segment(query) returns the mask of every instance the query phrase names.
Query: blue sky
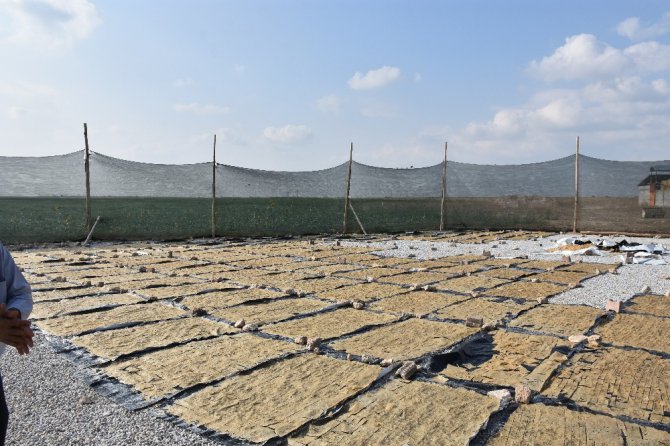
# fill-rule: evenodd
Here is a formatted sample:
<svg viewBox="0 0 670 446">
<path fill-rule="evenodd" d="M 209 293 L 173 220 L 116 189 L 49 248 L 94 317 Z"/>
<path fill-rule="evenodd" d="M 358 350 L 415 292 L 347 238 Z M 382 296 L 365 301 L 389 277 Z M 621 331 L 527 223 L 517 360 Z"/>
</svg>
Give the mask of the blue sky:
<svg viewBox="0 0 670 446">
<path fill-rule="evenodd" d="M 36 156 L 66 153 L 83 147 L 82 122 L 88 122 L 92 150 L 125 159 L 159 163 L 192 163 L 210 160 L 213 133 L 218 136 L 218 162 L 270 170 L 313 170 L 334 166 L 347 160 L 349 142 L 354 142 L 354 157 L 358 162 L 387 167 L 427 166 L 441 162 L 444 140 L 448 140 L 450 160 L 488 164 L 516 164 L 554 159 L 574 153 L 575 137 L 580 135 L 582 154 L 616 160 L 670 159 L 670 1 L 474 0 L 467 1 L 325 0 L 109 0 L 0 0 L 0 156 Z"/>
</svg>

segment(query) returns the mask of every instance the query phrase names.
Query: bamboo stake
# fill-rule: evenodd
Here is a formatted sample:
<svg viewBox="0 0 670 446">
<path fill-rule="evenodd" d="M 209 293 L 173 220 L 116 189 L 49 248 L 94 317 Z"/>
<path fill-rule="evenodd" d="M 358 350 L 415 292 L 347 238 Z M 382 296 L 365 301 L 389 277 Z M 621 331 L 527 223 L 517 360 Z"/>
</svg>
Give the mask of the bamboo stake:
<svg viewBox="0 0 670 446">
<path fill-rule="evenodd" d="M 349 206 L 358 224 L 364 235 L 367 235 L 367 233 L 364 228 L 361 221 L 358 216 L 350 200 L 349 202 Z"/>
<path fill-rule="evenodd" d="M 580 160 L 579 161 L 580 153 L 579 155 L 580 147 L 580 139 L 577 135 L 576 144 L 576 148 L 575 171 L 575 198 L 574 203 L 573 226 L 573 232 L 577 232 L 577 228 L 579 213 L 579 172 L 580 172 L 579 168 Z"/>
<path fill-rule="evenodd" d="M 91 231 L 91 211 L 90 188 L 90 154 L 88 138 L 87 129 L 87 124 L 84 122 L 85 153 L 85 185 L 86 189 L 85 210 L 85 217 L 87 230 Z"/>
<path fill-rule="evenodd" d="M 100 215 L 99 217 L 98 215 L 90 230 L 87 237 L 84 242 L 83 245 L 83 246 L 87 246 L 89 243 L 92 237 L 93 232 L 95 229 L 100 219 Z"/>
<path fill-rule="evenodd" d="M 353 154 L 353 141 L 350 144 L 350 157 L 349 161 L 347 183 L 345 201 L 344 213 L 343 230 L 343 234 L 347 234 L 347 223 L 348 215 L 349 201 L 351 181 L 352 170 Z"/>
<path fill-rule="evenodd" d="M 443 232 L 445 225 L 446 215 L 445 210 L 446 212 L 445 206 L 447 191 L 447 183 L 446 185 L 447 177 L 447 152 L 448 144 L 445 140 L 444 155 L 443 167 L 442 178 L 442 193 L 441 204 L 440 223 L 439 230 Z"/>
<path fill-rule="evenodd" d="M 212 192 L 211 215 L 211 228 L 212 238 L 216 238 L 216 210 L 215 206 L 216 202 L 216 135 L 215 133 L 213 143 L 213 150 L 212 173 Z"/>
</svg>

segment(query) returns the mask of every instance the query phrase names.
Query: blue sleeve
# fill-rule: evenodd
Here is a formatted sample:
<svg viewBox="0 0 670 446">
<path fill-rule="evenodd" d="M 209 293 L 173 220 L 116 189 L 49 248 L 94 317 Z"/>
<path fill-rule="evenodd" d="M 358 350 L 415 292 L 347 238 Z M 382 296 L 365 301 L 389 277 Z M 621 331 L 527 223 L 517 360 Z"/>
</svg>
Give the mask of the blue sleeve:
<svg viewBox="0 0 670 446">
<path fill-rule="evenodd" d="M 9 252 L 4 246 L 0 244 L 0 258 L 6 289 L 6 309 L 14 308 L 20 311 L 22 319 L 27 319 L 33 309 L 33 304 L 31 288 L 18 268 Z"/>
</svg>

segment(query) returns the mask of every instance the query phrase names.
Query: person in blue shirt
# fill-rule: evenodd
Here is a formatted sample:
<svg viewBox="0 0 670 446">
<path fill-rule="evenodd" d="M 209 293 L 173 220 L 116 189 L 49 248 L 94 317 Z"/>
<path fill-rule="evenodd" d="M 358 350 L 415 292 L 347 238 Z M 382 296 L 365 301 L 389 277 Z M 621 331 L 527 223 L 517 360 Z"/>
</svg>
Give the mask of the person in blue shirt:
<svg viewBox="0 0 670 446">
<path fill-rule="evenodd" d="M 0 243 L 0 356 L 4 353 L 7 344 L 16 348 L 19 354 L 27 354 L 33 345 L 33 333 L 30 327 L 30 323 L 27 319 L 30 314 L 33 305 L 31 288 L 6 248 Z M 6 402 L 2 380 L 0 375 L 0 445 L 4 445 L 6 436 L 9 413 Z"/>
</svg>

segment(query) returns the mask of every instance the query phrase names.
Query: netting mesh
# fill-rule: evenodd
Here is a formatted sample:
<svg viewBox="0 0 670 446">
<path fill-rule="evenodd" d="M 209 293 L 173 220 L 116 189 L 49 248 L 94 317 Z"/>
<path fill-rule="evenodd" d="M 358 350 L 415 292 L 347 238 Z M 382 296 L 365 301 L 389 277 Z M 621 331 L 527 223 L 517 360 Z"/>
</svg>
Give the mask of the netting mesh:
<svg viewBox="0 0 670 446">
<path fill-rule="evenodd" d="M 173 165 L 132 162 L 93 152 L 90 157 L 91 216 L 102 216 L 95 236 L 108 239 L 181 238 L 208 235 L 212 233 L 231 235 L 283 235 L 342 231 L 344 203 L 349 163 L 323 170 L 302 172 L 265 171 L 224 165 L 216 165 L 216 228 L 211 225 L 212 163 Z M 649 196 L 643 200 L 644 188 L 638 186 L 649 174 L 651 168 L 670 164 L 666 161 L 625 162 L 604 160 L 581 155 L 580 160 L 580 198 L 575 221 L 575 155 L 539 163 L 516 165 L 482 165 L 454 162 L 447 162 L 447 183 L 446 228 L 506 229 L 511 228 L 570 230 L 574 225 L 583 230 L 649 232 L 670 232 L 670 218 L 646 218 L 666 216 L 663 209 L 648 210 Z M 85 185 L 84 150 L 64 155 L 35 158 L 23 157 L 0 157 L 0 241 L 58 241 L 84 238 L 87 232 L 84 208 Z M 350 194 L 358 220 L 348 213 L 348 230 L 376 232 L 438 229 L 441 220 L 442 164 L 420 168 L 403 169 L 381 168 L 353 162 Z"/>
<path fill-rule="evenodd" d="M 519 196 L 574 197 L 575 156 L 570 156 L 551 161 L 518 165 L 482 165 L 454 162 L 447 163 L 447 196 L 452 197 L 488 197 Z M 97 197 L 162 197 L 205 198 L 211 196 L 212 163 L 178 165 L 142 163 L 124 160 L 93 152 L 90 159 L 91 195 Z M 302 172 L 266 171 L 217 164 L 217 197 L 296 197 L 341 198 L 345 195 L 348 163 L 328 169 Z M 84 180 L 84 152 L 80 151 L 65 155 L 35 158 L 23 157 L 0 157 L 0 169 L 7 174 L 0 177 L 0 196 L 17 197 L 81 196 L 85 195 Z M 352 169 L 351 198 L 425 198 L 441 196 L 442 164 L 422 168 L 410 169 L 381 168 L 353 162 Z M 580 193 L 585 196 L 635 197 L 639 194 L 638 185 L 649 173 L 650 167 L 670 163 L 666 161 L 626 162 L 604 160 L 580 155 Z"/>
<path fill-rule="evenodd" d="M 81 196 L 85 194 L 84 150 L 63 155 L 42 157 L 0 157 L 0 196 L 9 197 L 28 197 Z"/>
</svg>

